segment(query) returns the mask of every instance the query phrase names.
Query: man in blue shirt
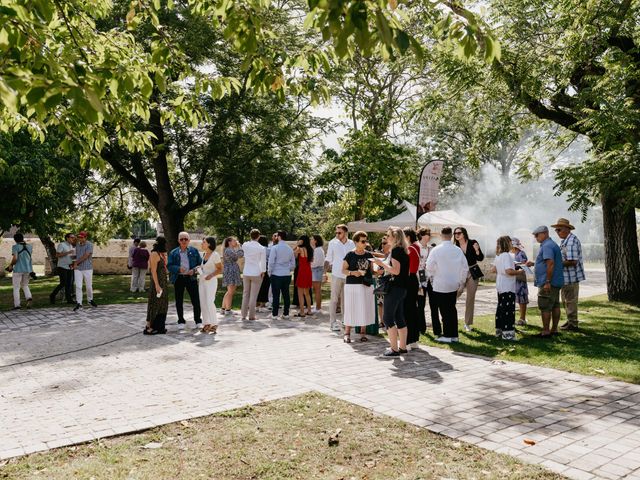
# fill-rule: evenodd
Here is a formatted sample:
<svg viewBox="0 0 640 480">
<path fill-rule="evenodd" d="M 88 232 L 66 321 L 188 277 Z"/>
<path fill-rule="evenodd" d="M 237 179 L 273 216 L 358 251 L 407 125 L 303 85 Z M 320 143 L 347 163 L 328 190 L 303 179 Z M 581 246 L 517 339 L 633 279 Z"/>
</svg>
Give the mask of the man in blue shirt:
<svg viewBox="0 0 640 480">
<path fill-rule="evenodd" d="M 198 286 L 196 272 L 196 267 L 202 264 L 202 259 L 197 249 L 193 247 L 189 246 L 190 238 L 188 232 L 180 232 L 178 237 L 179 245 L 168 254 L 167 267 L 170 277 L 170 282 L 174 284 L 176 308 L 178 317 L 178 330 L 183 331 L 185 327 L 184 311 L 183 306 L 185 289 L 187 290 L 193 307 L 194 315 L 197 330 L 201 325 L 202 321 Z"/>
<path fill-rule="evenodd" d="M 280 295 L 282 292 L 284 303 L 283 319 L 289 319 L 290 299 L 290 294 L 289 290 L 291 281 L 291 273 L 295 268 L 295 257 L 292 248 L 285 243 L 286 233 L 282 231 L 278 231 L 277 236 L 274 240 L 274 244 L 269 251 L 268 272 L 271 281 L 272 293 L 273 297 L 272 304 L 272 314 L 271 318 L 274 320 L 278 318 L 279 309 Z"/>
<path fill-rule="evenodd" d="M 534 262 L 528 262 L 527 266 L 535 266 L 535 278 L 534 285 L 538 287 L 538 306 L 541 313 L 543 329 L 539 336 L 543 338 L 548 338 L 557 333 L 560 316 L 560 290 L 564 283 L 562 254 L 559 247 L 549 236 L 549 229 L 545 226 L 540 226 L 532 232 L 541 247 Z"/>
</svg>

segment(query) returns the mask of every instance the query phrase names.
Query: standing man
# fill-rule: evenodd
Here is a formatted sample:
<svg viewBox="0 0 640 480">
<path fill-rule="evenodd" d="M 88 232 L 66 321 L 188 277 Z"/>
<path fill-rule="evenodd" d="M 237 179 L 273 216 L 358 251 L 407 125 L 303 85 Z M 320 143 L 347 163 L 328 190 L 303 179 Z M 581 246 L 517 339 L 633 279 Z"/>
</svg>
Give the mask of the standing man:
<svg viewBox="0 0 640 480">
<path fill-rule="evenodd" d="M 441 229 L 441 243 L 430 252 L 426 262 L 426 270 L 428 278 L 430 278 L 438 312 L 442 317 L 442 329 L 443 335 L 435 340 L 442 343 L 459 342 L 458 331 L 458 315 L 456 307 L 457 292 L 465 286 L 469 269 L 467 260 L 461 249 L 451 242 L 452 236 L 452 230 L 449 226 Z"/>
<path fill-rule="evenodd" d="M 32 304 L 32 295 L 29 286 L 30 275 L 33 270 L 32 265 L 32 246 L 27 244 L 22 233 L 18 232 L 13 236 L 15 243 L 12 247 L 12 259 L 8 268 L 12 272 L 12 280 L 14 304 L 14 310 L 21 309 L 20 294 L 20 287 L 23 290 L 26 302 L 26 307 L 30 308 Z"/>
<path fill-rule="evenodd" d="M 571 231 L 575 228 L 566 218 L 559 218 L 556 223 L 552 226 L 561 240 L 560 248 L 562 256 L 563 272 L 563 278 L 564 284 L 561 289 L 561 297 L 567 317 L 567 322 L 560 326 L 560 330 L 574 331 L 578 331 L 578 308 L 579 282 L 584 281 L 585 277 L 581 245 L 580 241 Z"/>
<path fill-rule="evenodd" d="M 132 245 L 128 248 L 128 257 L 127 266 L 129 270 L 133 269 L 133 258 L 135 250 L 139 247 L 140 243 L 140 238 L 135 238 Z M 131 292 L 136 292 L 138 287 L 137 283 L 138 279 L 133 273 L 132 271 L 130 289 Z"/>
<path fill-rule="evenodd" d="M 532 232 L 536 240 L 541 246 L 535 262 L 527 261 L 527 266 L 535 266 L 534 277 L 534 285 L 538 287 L 538 307 L 540 311 L 543 325 L 543 330 L 538 336 L 542 338 L 548 338 L 557 333 L 558 324 L 560 319 L 560 290 L 564 284 L 562 254 L 559 247 L 549 236 L 549 229 L 545 226 L 540 226 Z"/>
<path fill-rule="evenodd" d="M 59 283 L 50 295 L 50 303 L 54 304 L 58 293 L 64 288 L 66 303 L 69 304 L 74 303 L 72 299 L 72 293 L 74 273 L 72 269 L 73 259 L 72 257 L 75 253 L 76 236 L 72 233 L 66 233 L 64 241 L 59 243 L 56 249 L 57 265 L 56 273 L 59 275 Z"/>
<path fill-rule="evenodd" d="M 77 234 L 78 241 L 75 250 L 76 258 L 72 264 L 72 268 L 74 272 L 74 277 L 76 293 L 76 305 L 72 311 L 76 311 L 82 307 L 82 300 L 83 296 L 82 289 L 84 280 L 86 288 L 86 292 L 88 303 L 93 307 L 98 307 L 93 298 L 92 282 L 93 270 L 92 260 L 93 250 L 93 244 L 87 240 L 88 235 L 86 231 L 82 231 Z"/>
<path fill-rule="evenodd" d="M 270 249 L 268 265 L 268 272 L 271 280 L 271 284 L 273 295 L 271 320 L 278 319 L 280 296 L 282 292 L 284 303 L 284 307 L 282 319 L 288 319 L 290 306 L 290 293 L 291 273 L 295 268 L 295 257 L 292 248 L 285 243 L 286 233 L 282 231 L 278 231 L 274 244 Z"/>
<path fill-rule="evenodd" d="M 256 320 L 256 308 L 257 300 L 266 268 L 266 249 L 258 241 L 261 234 L 258 229 L 252 229 L 250 233 L 250 241 L 245 242 L 241 247 L 244 252 L 243 289 L 241 312 L 242 320 L 247 320 L 247 313 L 250 320 Z"/>
<path fill-rule="evenodd" d="M 355 245 L 353 241 L 348 238 L 348 228 L 345 224 L 336 225 L 335 232 L 335 238 L 329 242 L 327 253 L 325 260 L 325 272 L 331 272 L 330 320 L 330 327 L 332 331 L 340 331 L 340 326 L 337 320 L 337 310 L 339 302 L 342 308 L 345 281 L 346 277 L 342 272 L 342 267 L 343 261 L 347 253 L 355 249 Z M 340 311 L 344 311 L 343 307 Z"/>
<path fill-rule="evenodd" d="M 183 306 L 185 289 L 187 290 L 193 307 L 196 329 L 200 328 L 202 321 L 198 286 L 197 282 L 196 269 L 203 262 L 200 254 L 196 248 L 189 246 L 190 240 L 190 235 L 186 232 L 180 232 L 178 237 L 179 245 L 169 253 L 168 257 L 167 266 L 170 276 L 170 282 L 175 286 L 175 295 L 176 309 L 178 317 L 178 330 L 183 331 L 185 327 L 184 310 Z"/>
</svg>

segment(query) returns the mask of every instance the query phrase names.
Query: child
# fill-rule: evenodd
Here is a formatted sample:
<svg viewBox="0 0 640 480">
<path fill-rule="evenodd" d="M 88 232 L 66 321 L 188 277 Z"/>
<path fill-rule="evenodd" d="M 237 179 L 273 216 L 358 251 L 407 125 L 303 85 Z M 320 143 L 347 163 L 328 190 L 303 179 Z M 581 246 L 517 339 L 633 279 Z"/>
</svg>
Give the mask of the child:
<svg viewBox="0 0 640 480">
<path fill-rule="evenodd" d="M 511 341 L 516 340 L 515 329 L 516 274 L 514 258 L 510 253 L 512 245 L 510 236 L 503 236 L 497 239 L 496 254 L 496 258 L 494 262 L 494 266 L 497 274 L 496 281 L 496 287 L 498 295 L 498 303 L 495 317 L 496 333 L 496 337 Z"/>
</svg>

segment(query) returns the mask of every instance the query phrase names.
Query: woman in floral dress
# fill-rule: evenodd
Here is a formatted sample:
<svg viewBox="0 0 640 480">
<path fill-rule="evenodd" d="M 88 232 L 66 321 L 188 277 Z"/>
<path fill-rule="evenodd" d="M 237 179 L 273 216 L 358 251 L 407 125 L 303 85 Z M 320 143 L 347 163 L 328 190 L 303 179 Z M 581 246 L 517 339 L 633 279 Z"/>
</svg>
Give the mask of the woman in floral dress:
<svg viewBox="0 0 640 480">
<path fill-rule="evenodd" d="M 242 284 L 240 268 L 238 264 L 238 259 L 243 257 L 244 253 L 239 244 L 238 240 L 234 237 L 228 237 L 224 240 L 223 261 L 223 285 L 227 290 L 224 296 L 221 308 L 224 315 L 232 315 L 231 309 L 234 295 L 238 286 Z"/>
</svg>

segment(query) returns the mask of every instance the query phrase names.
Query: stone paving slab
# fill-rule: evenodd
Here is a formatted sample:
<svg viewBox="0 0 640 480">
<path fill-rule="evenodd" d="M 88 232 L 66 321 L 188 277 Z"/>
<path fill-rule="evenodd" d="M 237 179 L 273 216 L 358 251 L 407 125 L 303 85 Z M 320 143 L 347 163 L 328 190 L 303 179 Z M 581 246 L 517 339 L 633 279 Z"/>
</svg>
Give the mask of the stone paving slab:
<svg viewBox="0 0 640 480">
<path fill-rule="evenodd" d="M 140 334 L 145 314 L 145 305 L 113 305 L 84 310 L 76 315 L 63 308 L 0 313 L 0 459 L 138 430 L 264 401 L 316 390 L 451 437 L 541 465 L 572 478 L 640 479 L 640 386 L 510 362 L 505 362 L 434 348 L 421 348 L 400 359 L 388 360 L 376 356 L 386 347 L 382 340 L 344 345 L 339 337 L 329 332 L 325 316 L 303 322 L 260 319 L 252 323 L 233 318 L 223 320 L 218 336 L 177 333 L 175 324 L 168 335 L 149 337 Z M 535 441 L 535 445 L 524 444 L 524 438 Z"/>
</svg>

